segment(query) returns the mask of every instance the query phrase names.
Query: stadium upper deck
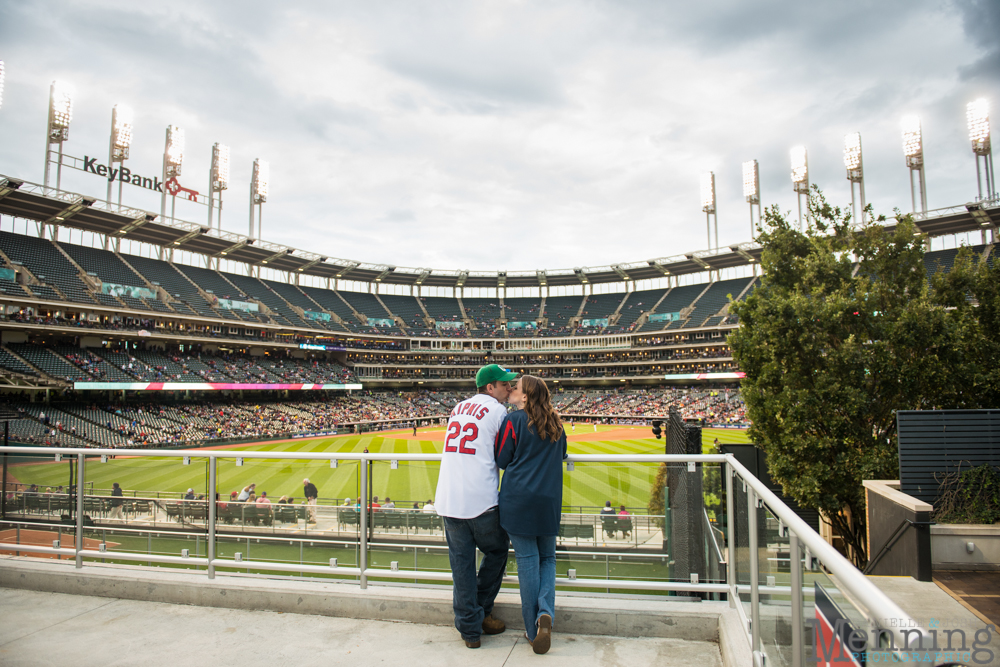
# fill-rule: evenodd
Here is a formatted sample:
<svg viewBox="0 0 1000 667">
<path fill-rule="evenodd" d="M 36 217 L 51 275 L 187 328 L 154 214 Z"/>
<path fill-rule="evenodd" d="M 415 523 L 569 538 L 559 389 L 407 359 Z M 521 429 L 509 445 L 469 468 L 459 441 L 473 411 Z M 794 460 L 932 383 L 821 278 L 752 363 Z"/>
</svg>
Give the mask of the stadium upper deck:
<svg viewBox="0 0 1000 667">
<path fill-rule="evenodd" d="M 729 313 L 729 299 L 741 300 L 754 289 L 760 248 L 752 244 L 629 265 L 519 274 L 419 271 L 335 260 L 189 223 L 157 220 L 153 214 L 108 206 L 93 199 L 0 177 L 0 215 L 35 221 L 38 236 L 0 230 L 1 372 L 16 386 L 82 381 L 62 367 L 46 369 L 28 357 L 50 362 L 49 353 L 65 361 L 87 347 L 97 359 L 138 350 L 165 355 L 244 353 L 335 364 L 312 382 L 339 381 L 392 386 L 468 382 L 476 365 L 492 360 L 571 384 L 720 380 L 734 380 L 740 375 L 725 343 L 726 332 L 738 324 Z M 920 228 L 935 236 L 991 227 L 1000 221 L 1000 201 L 918 216 Z M 196 367 L 183 373 L 163 371 L 154 380 L 240 383 L 237 371 Z M 94 248 L 58 240 L 59 227 L 98 233 L 104 247 Z M 84 380 L 134 382 L 150 379 L 111 365 L 113 372 Z M 928 271 L 950 267 L 955 249 L 927 254 Z M 147 243 L 153 257 L 119 252 L 122 238 Z M 175 250 L 188 251 L 205 264 L 196 267 L 173 260 Z M 592 285 L 613 282 L 625 285 L 623 291 L 595 293 Z M 369 292 L 340 289 L 340 281 L 366 281 Z M 383 284 L 408 285 L 410 294 L 386 294 Z M 580 294 L 549 294 L 552 287 L 575 285 Z M 659 287 L 636 290 L 636 282 L 659 277 Z M 746 276 L 721 279 L 720 271 L 741 268 Z M 220 270 L 222 257 L 243 272 Z M 992 260 L 992 244 L 975 249 Z M 537 289 L 537 296 L 523 296 L 526 287 Z M 507 298 L 508 290 L 519 288 L 520 296 Z M 441 287 L 450 288 L 452 296 L 440 296 Z M 28 344 L 21 355 L 12 345 Z M 481 296 L 487 285 L 495 296 Z M 438 296 L 422 293 L 433 286 Z"/>
</svg>

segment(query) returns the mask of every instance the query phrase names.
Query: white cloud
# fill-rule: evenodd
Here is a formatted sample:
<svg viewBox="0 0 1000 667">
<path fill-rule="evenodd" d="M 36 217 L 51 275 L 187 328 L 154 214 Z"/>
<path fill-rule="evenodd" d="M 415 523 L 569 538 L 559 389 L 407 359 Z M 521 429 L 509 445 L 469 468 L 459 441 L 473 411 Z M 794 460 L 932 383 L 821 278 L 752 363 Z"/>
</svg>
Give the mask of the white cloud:
<svg viewBox="0 0 1000 667">
<path fill-rule="evenodd" d="M 121 100 L 137 110 L 132 169 L 156 174 L 167 123 L 187 130 L 188 153 L 182 183 L 203 190 L 212 142 L 221 141 L 233 147 L 232 189 L 225 194 L 224 227 L 245 232 L 250 165 L 256 156 L 271 162 L 272 188 L 264 213 L 265 238 L 333 256 L 410 266 L 473 270 L 555 268 L 638 260 L 704 248 L 706 238 L 697 195 L 700 172 L 716 171 L 722 243 L 748 240 L 747 208 L 741 197 L 740 163 L 760 159 L 764 203 L 793 208 L 787 149 L 798 142 L 809 146 L 812 177 L 837 202 L 850 201 L 840 155 L 843 133 L 860 130 L 864 139 L 868 198 L 882 212 L 909 206 L 909 191 L 899 145 L 899 117 L 908 111 L 922 114 L 926 140 L 931 207 L 959 204 L 975 196 L 974 165 L 964 132 L 964 102 L 982 94 L 1000 104 L 1000 84 L 988 74 L 997 50 L 980 36 L 982 17 L 968 26 L 958 8 L 937 2 L 836 3 L 819 6 L 790 2 L 742 3 L 734 0 L 680 7 L 673 3 L 323 3 L 288 9 L 269 3 L 173 3 L 169 9 L 102 2 L 0 4 L 0 57 L 7 62 L 8 84 L 0 119 L 0 172 L 39 181 L 47 86 L 55 76 L 74 82 L 79 92 L 68 153 L 103 153 L 110 109 Z M 100 195 L 104 189 L 96 177 L 70 174 L 66 185 Z M 135 191 L 127 201 L 157 210 L 158 200 Z M 203 216 L 202 209 L 180 208 L 183 217 Z"/>
</svg>

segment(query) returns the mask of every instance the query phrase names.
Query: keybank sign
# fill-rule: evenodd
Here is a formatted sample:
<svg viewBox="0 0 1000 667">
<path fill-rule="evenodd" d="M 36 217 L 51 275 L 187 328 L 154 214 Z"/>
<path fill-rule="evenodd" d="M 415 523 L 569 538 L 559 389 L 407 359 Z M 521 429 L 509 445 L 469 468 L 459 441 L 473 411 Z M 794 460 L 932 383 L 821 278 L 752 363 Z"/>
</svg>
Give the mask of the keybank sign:
<svg viewBox="0 0 1000 667">
<path fill-rule="evenodd" d="M 84 166 L 83 171 L 91 173 L 107 178 L 109 182 L 119 181 L 163 193 L 163 184 L 156 177 L 152 178 L 144 177 L 135 173 L 123 166 L 117 169 L 111 169 L 106 165 L 97 163 L 97 158 L 91 158 L 85 155 L 83 159 Z"/>
</svg>

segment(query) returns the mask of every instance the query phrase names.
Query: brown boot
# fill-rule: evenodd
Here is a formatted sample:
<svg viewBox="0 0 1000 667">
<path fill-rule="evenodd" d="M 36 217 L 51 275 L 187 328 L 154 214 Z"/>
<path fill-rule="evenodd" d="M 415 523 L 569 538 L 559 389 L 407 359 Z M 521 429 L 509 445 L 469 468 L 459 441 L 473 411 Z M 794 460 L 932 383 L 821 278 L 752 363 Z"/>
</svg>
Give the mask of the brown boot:
<svg viewBox="0 0 1000 667">
<path fill-rule="evenodd" d="M 539 654 L 544 654 L 549 650 L 551 642 L 551 632 L 552 620 L 549 615 L 543 613 L 537 621 L 538 631 L 535 640 L 531 643 L 534 653 Z"/>
<path fill-rule="evenodd" d="M 482 630 L 484 634 L 491 635 L 499 634 L 504 632 L 506 627 L 504 622 L 489 615 L 484 618 L 482 625 Z"/>
<path fill-rule="evenodd" d="M 481 644 L 481 639 L 477 639 L 473 641 L 468 640 L 464 640 L 467 648 L 474 649 L 480 648 Z"/>
</svg>

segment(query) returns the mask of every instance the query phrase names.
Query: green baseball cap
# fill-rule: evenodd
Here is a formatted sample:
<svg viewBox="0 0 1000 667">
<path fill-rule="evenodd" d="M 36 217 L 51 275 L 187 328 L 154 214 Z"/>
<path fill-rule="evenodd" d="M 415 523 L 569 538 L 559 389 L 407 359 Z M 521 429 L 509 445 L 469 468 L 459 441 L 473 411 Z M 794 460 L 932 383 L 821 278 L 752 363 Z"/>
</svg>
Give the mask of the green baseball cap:
<svg viewBox="0 0 1000 667">
<path fill-rule="evenodd" d="M 494 382 L 500 381 L 501 382 L 512 381 L 516 379 L 518 375 L 516 372 L 512 372 L 496 364 L 491 364 L 480 368 L 476 375 L 476 387 L 482 387 Z"/>
</svg>

